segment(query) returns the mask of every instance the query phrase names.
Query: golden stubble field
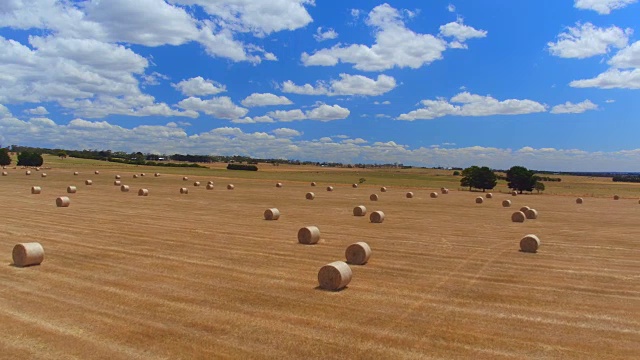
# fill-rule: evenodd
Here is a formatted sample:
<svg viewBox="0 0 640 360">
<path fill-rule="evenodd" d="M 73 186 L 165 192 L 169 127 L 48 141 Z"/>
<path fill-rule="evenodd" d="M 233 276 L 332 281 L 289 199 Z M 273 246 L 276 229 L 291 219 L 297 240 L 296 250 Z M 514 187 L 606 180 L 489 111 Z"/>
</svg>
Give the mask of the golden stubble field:
<svg viewBox="0 0 640 360">
<path fill-rule="evenodd" d="M 0 202 L 4 211 L 0 225 L 0 358 L 64 359 L 371 358 L 555 358 L 596 359 L 635 358 L 640 357 L 640 206 L 637 199 L 585 198 L 585 204 L 576 205 L 573 196 L 525 195 L 514 197 L 496 193 L 482 204 L 473 202 L 478 193 L 455 191 L 432 200 L 428 194 L 436 189 L 390 186 L 385 194 L 376 186 L 361 185 L 357 190 L 345 184 L 286 182 L 278 189 L 272 179 L 228 179 L 189 175 L 189 182 L 177 174 L 132 178 L 133 171 L 104 170 L 98 175 L 83 167 L 79 176 L 73 176 L 73 169 L 47 169 L 47 179 L 16 168 L 0 179 Z M 352 267 L 354 280 L 341 292 L 329 292 L 317 289 L 317 272 L 322 265 L 344 258 L 345 247 L 357 241 L 366 241 L 374 252 L 368 265 Z M 16 242 L 41 242 L 46 253 L 43 265 L 25 268 L 11 266 L 11 251 Z M 310 224 L 321 228 L 322 242 L 313 246 L 297 244 L 297 229 Z M 519 252 L 518 240 L 530 232 L 539 236 L 543 245 L 537 255 Z M 352 217 L 352 208 L 359 205 L 386 213 L 384 224 L 371 224 L 367 217 Z M 539 219 L 512 224 L 510 214 L 524 204 L 539 210 Z M 70 184 L 79 187 L 68 208 L 56 208 L 55 200 Z M 278 221 L 263 221 L 264 209 L 277 207 L 282 215 Z M 132 191 L 124 194 L 112 183 L 117 172 Z M 137 197 L 138 188 L 149 188 L 149 197 Z M 41 195 L 30 195 L 32 185 L 42 186 Z M 502 208 L 502 199 L 513 200 L 512 208 Z M 214 180 L 215 190 L 205 190 L 207 180 Z M 308 190 L 316 193 L 316 200 L 305 200 Z M 189 187 L 189 195 L 180 195 L 179 187 Z M 373 192 L 381 197 L 376 203 L 368 200 Z M 230 181 L 237 187 L 232 192 L 225 188 Z M 407 191 L 414 191 L 414 199 L 404 198 Z M 336 191 L 326 192 L 325 186 L 333 185 Z"/>
</svg>

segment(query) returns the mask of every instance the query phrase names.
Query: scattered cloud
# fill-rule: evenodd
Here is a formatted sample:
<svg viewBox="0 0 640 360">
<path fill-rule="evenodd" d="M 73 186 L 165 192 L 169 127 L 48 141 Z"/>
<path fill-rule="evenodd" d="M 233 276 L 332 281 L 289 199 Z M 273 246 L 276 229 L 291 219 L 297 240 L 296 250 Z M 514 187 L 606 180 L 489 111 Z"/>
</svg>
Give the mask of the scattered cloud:
<svg viewBox="0 0 640 360">
<path fill-rule="evenodd" d="M 606 15 L 610 14 L 612 10 L 621 9 L 629 5 L 637 2 L 637 0 L 575 0 L 574 5 L 575 8 L 595 11 L 602 15 Z"/>
<path fill-rule="evenodd" d="M 611 99 L 608 99 L 604 102 L 607 103 L 615 103 L 615 100 Z"/>
<path fill-rule="evenodd" d="M 482 38 L 486 37 L 488 32 L 484 30 L 478 30 L 470 26 L 464 25 L 461 17 L 457 21 L 448 23 L 439 27 L 440 35 L 444 37 L 451 37 L 455 39 L 455 41 L 452 41 L 449 45 L 450 47 L 460 49 L 465 49 L 468 47 L 465 43 L 466 40 L 474 38 Z"/>
<path fill-rule="evenodd" d="M 571 81 L 569 85 L 572 87 L 581 88 L 586 88 L 595 87 L 605 89 L 621 88 L 628 89 L 640 89 L 640 67 L 639 69 L 629 70 L 610 69 L 605 72 L 600 74 L 594 78 L 589 79 L 577 80 Z"/>
<path fill-rule="evenodd" d="M 575 27 L 568 27 L 565 33 L 558 34 L 558 42 L 548 42 L 549 51 L 552 55 L 564 58 L 586 58 L 594 56 L 607 54 L 611 48 L 622 48 L 627 45 L 629 37 L 634 31 L 629 28 L 623 30 L 615 25 L 608 28 L 599 28 L 590 23 L 581 24 L 577 23 Z"/>
<path fill-rule="evenodd" d="M 26 112 L 33 115 L 45 115 L 49 114 L 49 113 L 46 108 L 42 106 L 38 106 L 38 107 L 26 110 L 24 111 Z"/>
<path fill-rule="evenodd" d="M 205 100 L 197 97 L 190 97 L 183 100 L 178 103 L 177 106 L 183 109 L 207 114 L 215 118 L 231 120 L 237 119 L 243 117 L 248 113 L 248 109 L 240 107 L 234 104 L 229 97 L 224 96 L 222 97 L 217 97 Z"/>
<path fill-rule="evenodd" d="M 456 9 L 455 5 L 451 4 L 450 3 L 447 7 L 447 9 L 448 11 L 453 13 L 454 11 L 455 13 Z"/>
<path fill-rule="evenodd" d="M 288 105 L 293 104 L 289 99 L 284 96 L 279 96 L 269 93 L 253 93 L 241 101 L 241 105 L 248 107 L 270 106 L 277 105 Z"/>
<path fill-rule="evenodd" d="M 549 113 L 556 114 L 574 114 L 583 113 L 589 110 L 597 110 L 598 106 L 587 99 L 580 103 L 576 103 L 566 102 L 566 103 L 554 106 Z"/>
<path fill-rule="evenodd" d="M 185 80 L 183 80 L 176 84 L 172 84 L 173 87 L 180 91 L 183 95 L 188 96 L 200 96 L 215 95 L 219 93 L 226 92 L 226 87 L 223 85 L 211 80 L 205 79 L 199 76 Z"/>
<path fill-rule="evenodd" d="M 141 75 L 141 77 L 143 85 L 148 86 L 154 86 L 159 85 L 161 80 L 169 80 L 169 77 L 165 75 L 161 74 L 157 72 L 153 72 L 150 74 L 145 74 Z"/>
<path fill-rule="evenodd" d="M 378 102 L 380 101 L 374 101 L 374 104 L 377 105 L 390 105 L 391 103 L 391 102 L 387 100 L 387 101 Z"/>
<path fill-rule="evenodd" d="M 302 133 L 294 129 L 286 128 L 279 128 L 271 131 L 271 133 L 272 133 L 278 137 L 282 138 L 286 138 L 297 137 L 302 135 Z"/>
<path fill-rule="evenodd" d="M 328 28 L 324 32 L 322 27 L 318 27 L 316 33 L 315 35 L 314 33 L 314 39 L 319 42 L 332 39 L 336 39 L 338 37 L 338 33 L 332 28 Z"/>
<path fill-rule="evenodd" d="M 328 121 L 346 119 L 350 114 L 349 110 L 338 105 L 332 105 L 320 104 L 312 109 L 305 112 L 299 109 L 285 111 L 281 110 L 271 111 L 267 115 L 280 121 L 285 122 L 307 120 L 316 120 L 325 122 Z"/>
<path fill-rule="evenodd" d="M 377 80 L 360 75 L 351 75 L 342 73 L 339 80 L 331 80 L 328 84 L 324 82 L 318 82 L 315 86 L 310 84 L 301 85 L 295 85 L 291 80 L 285 81 L 282 85 L 282 91 L 286 93 L 292 93 L 306 95 L 325 95 L 329 96 L 350 95 L 379 96 L 392 90 L 396 87 L 396 82 L 393 77 L 386 75 L 378 75 Z"/>
</svg>

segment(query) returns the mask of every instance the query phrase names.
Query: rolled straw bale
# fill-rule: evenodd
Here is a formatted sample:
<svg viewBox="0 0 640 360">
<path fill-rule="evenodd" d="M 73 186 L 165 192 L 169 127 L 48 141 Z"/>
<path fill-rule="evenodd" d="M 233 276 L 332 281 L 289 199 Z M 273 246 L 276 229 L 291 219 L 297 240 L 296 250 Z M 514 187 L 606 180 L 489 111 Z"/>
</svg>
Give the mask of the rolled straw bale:
<svg viewBox="0 0 640 360">
<path fill-rule="evenodd" d="M 100 172 L 96 170 L 96 171 L 94 172 L 97 176 Z"/>
<path fill-rule="evenodd" d="M 329 186 L 325 189 L 330 192 L 334 190 L 335 189 L 331 186 Z"/>
<path fill-rule="evenodd" d="M 40 194 L 42 190 L 41 187 L 37 186 L 33 186 L 31 189 L 31 194 Z"/>
<path fill-rule="evenodd" d="M 316 186 L 317 185 L 316 182 L 311 182 L 310 186 L 311 185 L 312 186 Z"/>
<path fill-rule="evenodd" d="M 382 192 L 386 192 L 387 190 L 387 188 L 383 186 L 383 187 L 380 188 L 381 193 Z"/>
<path fill-rule="evenodd" d="M 227 186 L 227 190 L 234 190 L 235 186 L 232 184 L 228 184 Z"/>
<path fill-rule="evenodd" d="M 517 196 L 517 194 L 518 196 L 517 191 L 512 191 L 511 194 L 513 196 Z"/>
<path fill-rule="evenodd" d="M 14 266 L 23 267 L 41 264 L 44 259 L 44 250 L 41 244 L 36 242 L 32 242 L 28 243 L 20 243 L 14 246 L 12 253 L 13 262 Z"/>
<path fill-rule="evenodd" d="M 121 185 L 121 192 L 129 192 L 130 189 L 128 185 Z"/>
<path fill-rule="evenodd" d="M 74 175 L 77 175 L 75 176 L 79 175 L 79 172 L 75 171 L 77 172 L 74 172 Z"/>
<path fill-rule="evenodd" d="M 92 180 L 85 180 L 85 185 L 92 185 Z"/>
<path fill-rule="evenodd" d="M 479 198 L 478 196 L 475 200 L 475 203 L 480 204 L 482 204 L 484 202 L 484 198 L 479 196 Z"/>
<path fill-rule="evenodd" d="M 149 190 L 148 189 L 141 188 L 138 192 L 138 196 L 148 196 L 149 192 Z"/>
<path fill-rule="evenodd" d="M 276 182 L 276 187 L 279 188 L 283 187 L 283 184 L 279 182 L 277 184 Z"/>
<path fill-rule="evenodd" d="M 208 185 L 214 185 L 214 182 L 210 180 L 210 181 L 207 182 Z"/>
<path fill-rule="evenodd" d="M 115 178 L 116 180 L 121 179 L 121 175 L 115 175 Z"/>
<path fill-rule="evenodd" d="M 119 186 L 121 185 L 121 181 L 119 180 L 114 180 L 114 186 Z"/>
<path fill-rule="evenodd" d="M 25 175 L 28 175 L 26 176 L 31 175 L 31 171 L 27 170 L 25 173 Z"/>
<path fill-rule="evenodd" d="M 34 169 L 38 172 L 41 170 L 39 169 L 41 168 L 37 167 Z"/>
<path fill-rule="evenodd" d="M 517 211 L 513 213 L 511 217 L 513 223 L 514 222 L 519 222 L 521 223 L 525 221 L 526 217 L 526 215 L 521 211 Z"/>
<path fill-rule="evenodd" d="M 138 174 L 133 174 L 133 178 L 138 178 Z"/>
<path fill-rule="evenodd" d="M 511 205 L 511 201 L 509 200 L 503 200 L 502 202 L 502 206 L 505 207 L 510 207 Z"/>
<path fill-rule="evenodd" d="M 377 194 L 371 194 L 370 196 L 370 200 L 373 201 L 377 201 L 379 197 L 378 196 Z"/>
<path fill-rule="evenodd" d="M 298 239 L 299 243 L 304 244 L 317 244 L 320 239 L 320 232 L 317 226 L 307 226 L 299 229 L 298 234 Z"/>
<path fill-rule="evenodd" d="M 347 263 L 357 265 L 363 265 L 367 263 L 371 255 L 371 249 L 369 245 L 365 242 L 358 242 L 348 246 L 345 251 L 345 255 Z"/>
<path fill-rule="evenodd" d="M 537 236 L 532 234 L 529 234 L 525 236 L 520 240 L 520 248 L 522 252 L 535 253 L 536 253 L 540 245 L 540 241 L 538 237 Z"/>
<path fill-rule="evenodd" d="M 188 189 L 186 188 L 180 188 L 180 194 L 188 194 Z"/>
<path fill-rule="evenodd" d="M 146 176 L 146 174 L 144 173 L 140 173 L 141 178 L 142 177 Z"/>
<path fill-rule="evenodd" d="M 358 188 L 358 184 L 357 183 L 353 183 L 352 186 L 352 188 Z"/>
<path fill-rule="evenodd" d="M 185 176 L 184 178 L 183 176 L 183 181 L 188 181 L 189 179 L 189 178 Z"/>
<path fill-rule="evenodd" d="M 449 193 L 449 189 L 445 188 L 441 191 L 443 195 L 444 194 L 448 194 Z"/>
<path fill-rule="evenodd" d="M 577 198 L 576 201 L 577 204 L 582 204 L 583 202 L 583 198 Z"/>
<path fill-rule="evenodd" d="M 620 198 L 620 196 L 618 195 L 614 195 L 613 199 L 615 200 L 619 200 Z"/>
<path fill-rule="evenodd" d="M 487 199 L 489 199 L 493 198 L 493 194 L 491 193 L 487 193 L 486 196 Z"/>
<path fill-rule="evenodd" d="M 436 198 L 438 197 L 438 193 L 436 192 L 431 192 L 430 195 L 431 198 Z"/>
<path fill-rule="evenodd" d="M 70 199 L 68 197 L 64 196 L 60 197 L 59 196 L 56 200 L 56 206 L 59 207 L 69 207 L 70 203 Z"/>
<path fill-rule="evenodd" d="M 193 183 L 194 187 L 196 187 L 200 186 L 200 182 L 198 181 L 197 181 Z"/>
<path fill-rule="evenodd" d="M 414 197 L 414 193 L 412 192 L 407 192 L 406 195 L 407 198 L 412 198 Z"/>
<path fill-rule="evenodd" d="M 208 190 L 212 190 L 214 189 L 214 185 L 210 183 L 206 185 L 206 189 Z"/>
<path fill-rule="evenodd" d="M 67 189 L 67 193 L 71 193 L 70 194 L 78 192 L 77 191 L 77 190 L 76 186 L 68 186 Z"/>
<path fill-rule="evenodd" d="M 46 178 L 47 176 L 47 174 L 46 173 L 42 173 L 41 176 L 41 177 Z"/>
<path fill-rule="evenodd" d="M 518 210 L 524 213 L 526 213 L 526 211 L 530 210 L 530 207 L 526 206 L 524 206 L 522 207 Z"/>
<path fill-rule="evenodd" d="M 308 192 L 307 194 L 306 192 L 305 198 L 308 200 L 313 200 L 315 198 L 315 194 L 312 192 Z"/>
<path fill-rule="evenodd" d="M 4 171 L 2 172 L 2 176 L 8 176 L 8 172 Z"/>
<path fill-rule="evenodd" d="M 276 208 L 271 208 L 266 210 L 265 209 L 264 216 L 265 220 L 278 220 L 280 216 L 280 213 L 278 209 Z"/>
<path fill-rule="evenodd" d="M 353 215 L 356 216 L 365 216 L 367 211 L 365 206 L 362 205 L 354 207 L 353 211 Z"/>
<path fill-rule="evenodd" d="M 158 177 L 162 174 L 159 173 L 154 173 L 154 177 Z"/>
<path fill-rule="evenodd" d="M 340 261 L 337 261 L 323 266 L 318 273 L 318 280 L 320 288 L 332 291 L 337 291 L 342 289 L 348 285 L 352 278 L 352 272 L 350 267 L 344 262 Z"/>
<path fill-rule="evenodd" d="M 537 210 L 534 209 L 530 209 L 525 212 L 526 219 L 537 219 L 538 215 L 538 214 Z"/>
<path fill-rule="evenodd" d="M 381 223 L 384 221 L 385 215 L 382 211 L 375 211 L 371 213 L 369 217 L 371 223 Z"/>
</svg>

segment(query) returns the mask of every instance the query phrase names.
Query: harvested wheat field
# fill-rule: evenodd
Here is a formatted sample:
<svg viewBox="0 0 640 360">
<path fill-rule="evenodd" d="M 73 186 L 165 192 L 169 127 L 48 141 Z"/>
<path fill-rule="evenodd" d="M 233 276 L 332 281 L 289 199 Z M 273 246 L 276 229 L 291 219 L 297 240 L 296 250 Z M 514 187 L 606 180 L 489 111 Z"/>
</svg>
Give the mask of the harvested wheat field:
<svg viewBox="0 0 640 360">
<path fill-rule="evenodd" d="M 364 184 L 354 190 L 351 178 L 332 183 L 336 191 L 318 191 L 314 201 L 305 200 L 310 180 L 294 181 L 279 173 L 287 187 L 274 188 L 272 177 L 247 179 L 188 174 L 191 181 L 226 183 L 232 180 L 237 189 L 191 187 L 188 197 L 178 193 L 184 174 L 164 172 L 162 177 L 131 178 L 138 168 L 102 168 L 91 186 L 83 186 L 74 172 L 93 173 L 93 167 L 47 169 L 48 178 L 24 176 L 24 170 L 13 170 L 0 180 L 0 201 L 5 209 L 0 236 L 0 357 L 62 359 L 318 358 L 385 358 L 389 359 L 468 358 L 558 358 L 589 359 L 637 358 L 640 353 L 640 207 L 636 198 L 586 197 L 583 205 L 575 204 L 575 196 L 543 195 L 512 195 L 496 192 L 480 206 L 470 206 L 478 194 L 454 190 L 434 201 L 429 194 L 441 186 L 411 188 L 398 183 L 368 210 L 385 212 L 385 222 L 373 225 L 367 217 L 352 216 L 353 207 L 368 202 L 368 196 L 380 186 Z M 365 266 L 351 265 L 352 279 L 343 291 L 333 292 L 318 288 L 318 271 L 323 265 L 344 260 L 346 247 L 362 240 L 370 246 L 373 254 Z M 12 247 L 21 242 L 39 242 L 46 254 L 40 266 L 21 268 L 11 266 Z M 135 192 L 122 192 L 111 183 L 115 173 L 123 174 L 134 188 L 147 188 L 153 196 L 139 197 Z M 318 226 L 322 237 L 317 245 L 298 244 L 297 231 L 304 226 Z M 525 205 L 537 209 L 539 218 L 521 223 L 511 223 L 511 212 Z M 529 233 L 539 236 L 540 246 L 536 254 L 520 252 L 520 239 Z M 282 213 L 278 221 L 265 221 L 263 211 L 275 207 Z M 72 200 L 68 208 L 56 208 L 55 198 L 64 195 Z M 42 195 L 30 194 L 33 185 L 43 186 Z M 66 194 L 66 186 L 78 186 L 78 193 Z M 513 208 L 502 208 L 503 199 L 512 200 Z M 406 199 L 406 191 L 413 191 L 414 198 Z"/>
</svg>

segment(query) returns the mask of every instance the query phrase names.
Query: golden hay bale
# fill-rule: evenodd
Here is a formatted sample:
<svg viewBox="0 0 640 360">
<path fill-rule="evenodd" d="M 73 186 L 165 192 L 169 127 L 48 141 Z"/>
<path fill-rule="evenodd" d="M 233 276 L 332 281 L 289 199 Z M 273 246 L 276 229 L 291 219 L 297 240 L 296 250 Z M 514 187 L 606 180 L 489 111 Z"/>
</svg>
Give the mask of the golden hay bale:
<svg viewBox="0 0 640 360">
<path fill-rule="evenodd" d="M 180 194 L 188 194 L 188 189 L 186 188 L 180 188 Z"/>
<path fill-rule="evenodd" d="M 438 197 L 438 193 L 436 192 L 431 192 L 430 195 L 431 198 L 436 198 Z"/>
<path fill-rule="evenodd" d="M 530 207 L 526 206 L 524 206 L 522 207 L 518 210 L 524 213 L 526 213 L 526 211 L 530 210 Z"/>
<path fill-rule="evenodd" d="M 356 216 L 365 216 L 367 211 L 365 206 L 362 205 L 354 207 L 353 211 L 353 215 Z"/>
<path fill-rule="evenodd" d="M 79 172 L 75 171 L 77 172 L 74 172 L 74 175 L 77 175 L 75 176 L 79 175 Z"/>
<path fill-rule="evenodd" d="M 311 182 L 310 186 L 311 185 L 312 186 L 316 186 L 317 185 L 316 182 Z"/>
<path fill-rule="evenodd" d="M 383 187 L 380 188 L 381 193 L 382 192 L 386 192 L 387 190 L 387 188 L 383 186 Z"/>
<path fill-rule="evenodd" d="M 538 249 L 540 246 L 540 242 L 539 238 L 535 235 L 531 234 L 529 234 L 525 236 L 520 240 L 520 248 L 522 252 L 535 253 L 536 253 Z"/>
<path fill-rule="evenodd" d="M 208 185 L 214 185 L 214 182 L 210 180 L 210 181 L 207 182 Z"/>
<path fill-rule="evenodd" d="M 129 192 L 130 189 L 128 185 L 121 185 L 121 192 Z"/>
<path fill-rule="evenodd" d="M 414 193 L 412 192 L 407 192 L 406 194 L 406 198 L 412 198 L 414 197 Z"/>
<path fill-rule="evenodd" d="M 325 290 L 336 291 L 343 289 L 348 285 L 352 278 L 352 272 L 350 267 L 344 262 L 340 261 L 337 261 L 323 266 L 318 273 L 318 280 L 320 288 Z"/>
<path fill-rule="evenodd" d="M 31 189 L 31 194 L 40 194 L 42 190 L 41 187 L 37 186 L 33 186 Z"/>
<path fill-rule="evenodd" d="M 46 178 L 47 176 L 47 174 L 46 173 L 42 173 L 41 176 L 41 177 Z"/>
<path fill-rule="evenodd" d="M 353 183 L 352 186 L 352 188 L 358 188 L 358 184 L 357 183 Z"/>
<path fill-rule="evenodd" d="M 141 173 L 140 176 L 143 177 L 147 175 L 145 173 Z"/>
<path fill-rule="evenodd" d="M 27 170 L 25 173 L 25 175 L 28 175 L 26 176 L 31 175 L 31 171 Z"/>
<path fill-rule="evenodd" d="M 525 221 L 526 217 L 526 215 L 521 211 L 516 211 L 518 212 L 514 212 L 511 217 L 512 222 L 519 222 L 521 223 Z"/>
<path fill-rule="evenodd" d="M 2 174 L 2 176 L 8 176 L 8 172 L 3 171 Z"/>
<path fill-rule="evenodd" d="M 505 207 L 510 207 L 511 205 L 511 201 L 509 200 L 503 200 L 502 202 L 502 206 Z"/>
<path fill-rule="evenodd" d="M 363 265 L 367 263 L 371 255 L 371 249 L 369 245 L 365 242 L 358 242 L 348 246 L 345 251 L 345 255 L 347 263 L 357 265 Z"/>
<path fill-rule="evenodd" d="M 280 216 L 280 213 L 278 209 L 276 208 L 271 208 L 266 210 L 265 209 L 264 216 L 265 220 L 278 220 Z"/>
<path fill-rule="evenodd" d="M 137 174 L 133 174 L 133 178 L 138 178 L 138 175 Z"/>
<path fill-rule="evenodd" d="M 538 215 L 538 214 L 537 210 L 534 209 L 530 209 L 525 212 L 526 219 L 537 219 Z"/>
<path fill-rule="evenodd" d="M 41 170 L 39 169 L 41 168 L 37 167 L 34 169 L 38 172 Z"/>
<path fill-rule="evenodd" d="M 484 202 L 484 198 L 480 196 L 475 199 L 475 203 L 480 204 L 482 204 Z"/>
<path fill-rule="evenodd" d="M 512 191 L 511 194 L 513 196 L 517 196 L 517 194 L 518 196 L 517 191 Z"/>
<path fill-rule="evenodd" d="M 331 186 L 329 186 L 325 189 L 330 192 L 334 190 L 335 189 Z"/>
<path fill-rule="evenodd" d="M 76 193 L 77 191 L 77 190 L 76 186 L 68 186 L 67 189 L 67 193 Z"/>
<path fill-rule="evenodd" d="M 583 198 L 577 198 L 576 201 L 577 204 L 582 204 L 583 202 Z"/>
<path fill-rule="evenodd" d="M 64 196 L 60 197 L 59 196 L 56 200 L 56 206 L 59 207 L 69 207 L 70 203 L 70 199 L 68 197 Z"/>
<path fill-rule="evenodd" d="M 158 177 L 162 174 L 159 173 L 154 173 L 154 177 Z"/>
<path fill-rule="evenodd" d="M 307 226 L 299 229 L 298 234 L 298 242 L 302 244 L 317 244 L 320 239 L 320 232 L 317 226 Z"/>
<path fill-rule="evenodd" d="M 183 181 L 188 181 L 189 179 L 189 178 L 185 176 L 184 178 L 183 176 Z"/>
<path fill-rule="evenodd" d="M 115 178 L 116 180 L 121 179 L 121 175 L 115 175 Z"/>
<path fill-rule="evenodd" d="M 212 190 L 214 189 L 214 185 L 210 183 L 206 185 L 206 189 L 208 190 Z"/>
<path fill-rule="evenodd" d="M 85 185 L 92 185 L 92 180 L 85 180 Z"/>
<path fill-rule="evenodd" d="M 200 182 L 198 181 L 197 181 L 193 183 L 194 187 L 196 187 L 200 186 Z"/>
<path fill-rule="evenodd" d="M 149 192 L 149 190 L 148 189 L 141 188 L 138 192 L 138 196 L 148 196 Z"/>
<path fill-rule="evenodd" d="M 315 194 L 312 192 L 308 192 L 307 194 L 306 192 L 305 198 L 308 200 L 313 200 L 315 198 Z"/>
<path fill-rule="evenodd" d="M 113 184 L 115 185 L 113 186 L 119 186 L 121 185 L 121 181 L 119 180 L 115 180 Z"/>
<path fill-rule="evenodd" d="M 491 193 L 487 193 L 486 196 L 487 199 L 489 199 L 493 198 L 493 194 Z"/>
<path fill-rule="evenodd" d="M 382 211 L 375 211 L 371 213 L 369 217 L 371 223 L 381 223 L 384 221 L 385 215 Z"/>
<path fill-rule="evenodd" d="M 235 186 L 232 184 L 228 184 L 227 186 L 227 190 L 234 190 Z"/>
<path fill-rule="evenodd" d="M 279 182 L 277 183 L 276 184 L 277 189 L 278 188 L 282 188 L 283 186 L 283 184 Z"/>
<path fill-rule="evenodd" d="M 377 194 L 371 194 L 370 196 L 370 200 L 373 201 L 377 201 L 379 197 L 378 196 Z"/>
<path fill-rule="evenodd" d="M 442 194 L 449 194 L 449 189 L 445 188 L 441 190 Z"/>
<path fill-rule="evenodd" d="M 618 195 L 614 195 L 613 199 L 615 200 L 619 200 L 620 198 L 620 196 Z"/>
<path fill-rule="evenodd" d="M 100 172 L 96 170 L 95 173 L 97 176 Z"/>
<path fill-rule="evenodd" d="M 44 259 L 44 250 L 41 244 L 36 242 L 32 242 L 28 243 L 20 243 L 14 246 L 12 253 L 13 262 L 14 266 L 23 267 L 41 264 Z"/>
</svg>

